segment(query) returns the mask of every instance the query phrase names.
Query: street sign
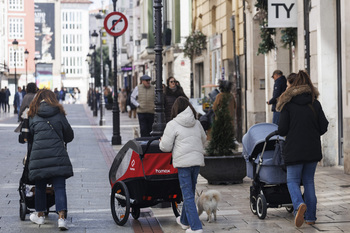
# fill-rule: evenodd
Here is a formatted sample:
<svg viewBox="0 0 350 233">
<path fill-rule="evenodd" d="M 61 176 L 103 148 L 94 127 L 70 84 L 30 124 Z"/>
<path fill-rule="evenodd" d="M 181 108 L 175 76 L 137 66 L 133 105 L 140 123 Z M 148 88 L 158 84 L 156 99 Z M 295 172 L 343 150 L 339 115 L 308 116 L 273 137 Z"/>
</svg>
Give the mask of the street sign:
<svg viewBox="0 0 350 233">
<path fill-rule="evenodd" d="M 290 27 L 297 27 L 298 25 L 298 17 L 297 0 L 269 0 L 268 3 L 268 26 L 269 28 Z"/>
<path fill-rule="evenodd" d="M 104 27 L 107 33 L 113 36 L 117 37 L 123 34 L 126 30 L 128 26 L 128 22 L 126 16 L 123 14 L 119 12 L 112 12 L 105 17 L 104 23 Z"/>
</svg>

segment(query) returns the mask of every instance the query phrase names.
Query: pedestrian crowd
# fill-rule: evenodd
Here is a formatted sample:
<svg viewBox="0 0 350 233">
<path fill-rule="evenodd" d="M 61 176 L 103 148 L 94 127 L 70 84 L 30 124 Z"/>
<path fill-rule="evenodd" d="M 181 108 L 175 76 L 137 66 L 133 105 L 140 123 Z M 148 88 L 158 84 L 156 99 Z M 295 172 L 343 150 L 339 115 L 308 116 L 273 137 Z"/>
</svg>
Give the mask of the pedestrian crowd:
<svg viewBox="0 0 350 233">
<path fill-rule="evenodd" d="M 288 190 L 293 204 L 295 219 L 295 226 L 299 227 L 304 223 L 311 225 L 316 224 L 316 210 L 317 202 L 314 179 L 317 164 L 322 158 L 321 142 L 320 137 L 327 132 L 328 122 L 322 108 L 321 104 L 317 99 L 319 95 L 317 88 L 313 85 L 309 76 L 305 71 L 289 74 L 286 79 L 281 70 L 275 70 L 273 74 L 274 83 L 273 96 L 266 104 L 272 105 L 273 121 L 278 127 L 278 135 L 286 137 L 283 152 L 283 156 L 286 169 Z M 28 118 L 30 136 L 28 140 L 28 178 L 35 183 L 35 212 L 30 215 L 30 220 L 37 224 L 44 224 L 46 207 L 46 186 L 52 183 L 55 191 L 56 210 L 59 214 L 58 227 L 62 230 L 67 230 L 67 199 L 65 187 L 65 180 L 73 175 L 73 169 L 65 146 L 75 138 L 73 131 L 65 116 L 66 114 L 62 105 L 65 101 L 66 93 L 64 89 L 52 91 L 44 89 L 38 90 L 35 83 L 29 83 L 25 88 L 18 87 L 14 100 L 14 108 L 18 115 L 18 122 Z M 200 166 L 204 166 L 204 153 L 210 122 L 205 128 L 203 123 L 198 120 L 197 113 L 177 80 L 172 76 L 166 80 L 166 85 L 163 86 L 165 119 L 167 123 L 159 144 L 160 150 L 167 152 L 172 152 L 172 162 L 174 167 L 178 169 L 180 187 L 184 201 L 181 214 L 175 221 L 187 232 L 203 232 L 203 227 L 199 219 L 195 202 L 195 192 Z M 143 75 L 140 79 L 140 83 L 132 91 L 128 89 L 120 89 L 118 93 L 119 106 L 122 113 L 129 112 L 129 117 L 138 117 L 141 137 L 146 138 L 151 136 L 155 110 L 155 88 L 151 81 L 151 76 Z M 216 95 L 212 110 L 211 118 L 215 116 L 221 107 L 224 96 L 228 103 L 229 119 L 234 126 L 237 108 L 234 96 L 231 92 L 232 82 L 223 80 L 220 84 L 220 93 Z M 95 94 L 99 101 L 101 93 L 104 97 L 102 101 L 108 103 L 114 94 L 107 86 L 102 93 L 94 92 L 90 89 L 88 95 L 88 103 L 92 101 L 91 94 Z M 6 87 L 0 91 L 1 106 L 0 110 L 9 111 L 8 98 L 11 94 Z M 304 188 L 304 194 L 300 189 L 301 184 Z M 75 95 L 81 94 L 76 90 Z"/>
</svg>

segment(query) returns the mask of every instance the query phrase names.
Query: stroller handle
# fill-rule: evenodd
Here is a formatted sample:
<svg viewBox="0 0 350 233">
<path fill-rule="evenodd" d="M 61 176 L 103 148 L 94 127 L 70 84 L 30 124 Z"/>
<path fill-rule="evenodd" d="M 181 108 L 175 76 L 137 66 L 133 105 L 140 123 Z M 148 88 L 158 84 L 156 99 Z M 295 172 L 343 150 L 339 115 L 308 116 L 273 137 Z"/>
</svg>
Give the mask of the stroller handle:
<svg viewBox="0 0 350 233">
<path fill-rule="evenodd" d="M 265 140 L 266 144 L 270 139 L 272 137 L 276 135 L 278 135 L 278 130 L 271 132 L 270 134 L 266 136 Z"/>
</svg>

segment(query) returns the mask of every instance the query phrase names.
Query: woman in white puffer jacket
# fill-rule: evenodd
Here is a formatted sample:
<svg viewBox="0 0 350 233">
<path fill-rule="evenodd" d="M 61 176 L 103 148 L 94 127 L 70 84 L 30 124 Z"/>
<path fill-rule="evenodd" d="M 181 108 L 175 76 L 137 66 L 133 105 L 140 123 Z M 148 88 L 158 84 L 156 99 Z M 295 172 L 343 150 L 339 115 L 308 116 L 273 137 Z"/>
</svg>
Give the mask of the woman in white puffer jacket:
<svg viewBox="0 0 350 233">
<path fill-rule="evenodd" d="M 194 109 L 187 99 L 183 97 L 178 97 L 175 102 L 172 108 L 172 120 L 167 123 L 164 133 L 159 144 L 160 149 L 164 152 L 172 152 L 173 166 L 178 169 L 179 182 L 182 192 L 184 202 L 181 215 L 176 219 L 178 224 L 184 229 L 187 229 L 186 232 L 203 232 L 201 223 L 197 211 L 195 203 L 195 190 L 200 166 L 204 166 L 204 144 L 206 140 L 206 135 L 202 126 L 199 121 L 195 118 L 196 113 Z"/>
</svg>

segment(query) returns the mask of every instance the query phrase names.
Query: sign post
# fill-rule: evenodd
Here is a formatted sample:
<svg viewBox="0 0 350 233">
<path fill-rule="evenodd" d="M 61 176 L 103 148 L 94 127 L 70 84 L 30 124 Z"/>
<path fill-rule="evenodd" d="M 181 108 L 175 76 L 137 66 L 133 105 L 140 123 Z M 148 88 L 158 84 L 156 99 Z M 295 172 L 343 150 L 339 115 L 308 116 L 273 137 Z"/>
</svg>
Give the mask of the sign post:
<svg viewBox="0 0 350 233">
<path fill-rule="evenodd" d="M 117 37 L 122 35 L 126 30 L 128 26 L 128 21 L 124 14 L 116 11 L 116 4 L 117 0 L 113 0 L 113 7 L 114 11 L 106 16 L 104 22 L 104 27 L 107 33 L 114 37 L 113 57 L 114 63 L 113 62 L 114 70 L 114 90 L 113 107 L 112 111 L 113 115 L 113 128 L 112 145 L 121 145 L 120 124 L 120 111 L 118 103 L 118 95 L 117 90 L 118 92 L 117 77 L 117 42 L 116 44 Z"/>
</svg>

